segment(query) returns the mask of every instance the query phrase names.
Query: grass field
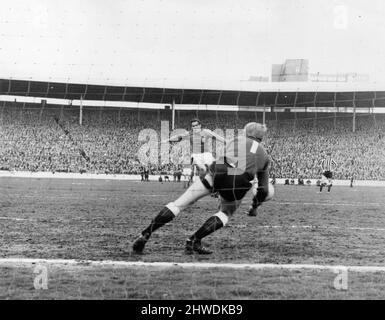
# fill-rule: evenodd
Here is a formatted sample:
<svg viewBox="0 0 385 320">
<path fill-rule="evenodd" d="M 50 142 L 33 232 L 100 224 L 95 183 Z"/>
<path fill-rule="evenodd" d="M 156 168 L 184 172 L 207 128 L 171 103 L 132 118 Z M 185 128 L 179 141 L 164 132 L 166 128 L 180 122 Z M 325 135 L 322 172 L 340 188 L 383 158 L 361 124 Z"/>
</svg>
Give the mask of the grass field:
<svg viewBox="0 0 385 320">
<path fill-rule="evenodd" d="M 216 198 L 207 197 L 179 215 L 177 219 L 154 234 L 142 256 L 131 255 L 131 243 L 138 233 L 166 203 L 170 202 L 184 190 L 182 183 L 131 182 L 127 181 L 0 178 L 0 294 L 0 298 L 44 299 L 48 298 L 145 299 L 326 299 L 385 298 L 385 272 L 360 272 L 353 270 L 348 272 L 347 290 L 338 290 L 333 286 L 336 275 L 332 269 L 302 268 L 285 269 L 267 268 L 256 269 L 235 269 L 219 267 L 201 268 L 199 263 L 302 264 L 337 266 L 385 266 L 385 188 L 334 187 L 331 194 L 326 193 L 318 194 L 316 186 L 276 186 L 276 197 L 260 208 L 258 217 L 249 217 L 244 213 L 250 202 L 249 194 L 241 208 L 226 227 L 205 239 L 208 246 L 216 252 L 210 256 L 188 256 L 184 254 L 184 242 L 209 216 L 216 212 Z M 45 262 L 48 272 L 48 290 L 34 289 L 35 264 L 21 264 L 7 261 L 8 258 L 66 259 L 190 263 L 198 263 L 194 268 L 178 265 L 165 267 L 118 265 L 110 264 L 97 266 L 84 263 L 67 265 L 62 263 Z"/>
</svg>

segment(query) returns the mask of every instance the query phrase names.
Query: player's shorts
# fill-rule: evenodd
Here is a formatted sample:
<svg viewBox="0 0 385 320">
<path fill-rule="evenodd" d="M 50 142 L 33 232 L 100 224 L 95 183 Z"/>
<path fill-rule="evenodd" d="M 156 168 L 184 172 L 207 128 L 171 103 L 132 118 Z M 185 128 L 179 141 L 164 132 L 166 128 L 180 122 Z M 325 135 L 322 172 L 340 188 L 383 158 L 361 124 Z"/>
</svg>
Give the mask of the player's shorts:
<svg viewBox="0 0 385 320">
<path fill-rule="evenodd" d="M 218 164 L 214 162 L 209 169 L 210 174 L 213 176 L 213 186 L 211 190 L 219 193 L 221 197 L 230 202 L 242 200 L 243 198 L 252 186 L 250 176 L 246 173 L 238 174 L 228 174 L 228 168 L 232 169 L 229 165 L 225 164 Z M 201 180 L 207 188 L 208 187 L 204 180 Z"/>
<path fill-rule="evenodd" d="M 213 156 L 210 152 L 205 152 L 203 153 L 193 153 L 191 156 L 191 162 L 193 165 L 197 165 L 200 168 L 204 168 L 210 166 L 214 161 L 215 160 Z"/>
<path fill-rule="evenodd" d="M 323 173 L 323 177 L 324 175 L 326 179 L 332 179 L 333 177 L 332 172 L 330 171 L 326 171 Z"/>
<path fill-rule="evenodd" d="M 332 178 L 333 176 L 331 171 L 325 171 L 322 175 L 321 183 L 324 184 L 331 184 L 332 182 Z"/>
<path fill-rule="evenodd" d="M 192 169 L 190 168 L 183 168 L 182 174 L 185 176 L 186 176 L 190 177 L 192 173 Z"/>
</svg>

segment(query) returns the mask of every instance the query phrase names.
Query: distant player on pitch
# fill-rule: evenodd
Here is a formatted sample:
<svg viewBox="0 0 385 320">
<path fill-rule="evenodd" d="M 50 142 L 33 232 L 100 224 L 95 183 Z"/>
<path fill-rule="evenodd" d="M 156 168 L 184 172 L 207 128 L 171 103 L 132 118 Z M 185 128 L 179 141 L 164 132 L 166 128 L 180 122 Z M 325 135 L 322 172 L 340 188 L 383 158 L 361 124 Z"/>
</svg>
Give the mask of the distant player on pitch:
<svg viewBox="0 0 385 320">
<path fill-rule="evenodd" d="M 219 211 L 208 219 L 196 232 L 187 239 L 185 247 L 186 253 L 210 254 L 213 252 L 202 246 L 201 240 L 212 233 L 226 225 L 231 217 L 239 207 L 243 198 L 252 186 L 251 182 L 256 176 L 258 180 L 258 187 L 253 199 L 254 210 L 265 201 L 270 200 L 274 192 L 274 188 L 269 182 L 269 166 L 270 160 L 261 143 L 263 137 L 267 131 L 266 126 L 252 121 L 245 126 L 245 134 L 226 142 L 224 155 L 219 157 L 210 166 L 206 174 L 198 179 L 176 200 L 167 204 L 141 233 L 133 245 L 133 252 L 138 254 L 142 253 L 153 232 L 172 220 L 183 210 L 201 198 L 217 191 L 220 196 Z"/>
<path fill-rule="evenodd" d="M 327 186 L 328 188 L 328 192 L 330 193 L 332 185 L 333 185 L 333 169 L 338 165 L 335 161 L 331 156 L 331 152 L 328 152 L 326 158 L 322 159 L 320 163 L 321 168 L 323 172 L 321 180 L 319 193 L 322 193 L 323 187 Z"/>
</svg>

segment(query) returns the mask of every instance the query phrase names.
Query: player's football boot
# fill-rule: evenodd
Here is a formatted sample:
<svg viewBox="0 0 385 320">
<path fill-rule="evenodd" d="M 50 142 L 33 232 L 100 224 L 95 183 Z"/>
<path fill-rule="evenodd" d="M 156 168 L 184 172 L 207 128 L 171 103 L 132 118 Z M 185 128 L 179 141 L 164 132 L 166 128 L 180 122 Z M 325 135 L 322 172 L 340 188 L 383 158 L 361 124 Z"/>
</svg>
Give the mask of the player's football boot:
<svg viewBox="0 0 385 320">
<path fill-rule="evenodd" d="M 188 239 L 186 242 L 185 250 L 186 254 L 191 254 L 195 253 L 199 254 L 204 255 L 212 254 L 213 252 L 204 247 L 203 246 L 200 240 L 192 240 Z"/>
<path fill-rule="evenodd" d="M 256 197 L 253 197 L 252 205 L 250 206 L 248 212 L 247 210 L 247 215 L 249 216 L 253 216 L 253 217 L 257 216 L 257 211 L 258 207 L 262 204 L 260 202 L 259 204 Z"/>
<path fill-rule="evenodd" d="M 145 235 L 141 235 L 137 238 L 133 244 L 132 249 L 133 247 L 133 252 L 137 254 L 142 254 L 146 244 L 149 238 L 149 237 L 146 233 Z"/>
</svg>

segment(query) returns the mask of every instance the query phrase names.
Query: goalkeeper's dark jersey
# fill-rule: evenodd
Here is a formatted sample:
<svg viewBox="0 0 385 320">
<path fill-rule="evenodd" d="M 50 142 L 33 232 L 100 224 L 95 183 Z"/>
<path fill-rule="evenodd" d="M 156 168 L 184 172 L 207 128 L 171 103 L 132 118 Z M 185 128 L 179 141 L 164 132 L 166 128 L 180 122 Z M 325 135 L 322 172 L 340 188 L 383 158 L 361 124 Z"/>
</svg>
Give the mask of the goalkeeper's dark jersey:
<svg viewBox="0 0 385 320">
<path fill-rule="evenodd" d="M 237 137 L 226 144 L 225 153 L 226 161 L 232 166 L 236 167 L 238 172 L 244 171 L 252 180 L 256 174 L 268 174 L 268 168 L 270 160 L 264 148 L 261 143 L 255 140 L 248 137 Z"/>
<path fill-rule="evenodd" d="M 226 199 L 230 201 L 242 199 L 251 187 L 251 182 L 255 176 L 258 178 L 258 187 L 268 188 L 269 179 L 269 168 L 270 160 L 263 146 L 257 141 L 247 137 L 237 137 L 226 144 L 225 153 L 222 157 L 219 157 L 210 169 L 214 176 L 214 190 L 218 191 Z"/>
</svg>

